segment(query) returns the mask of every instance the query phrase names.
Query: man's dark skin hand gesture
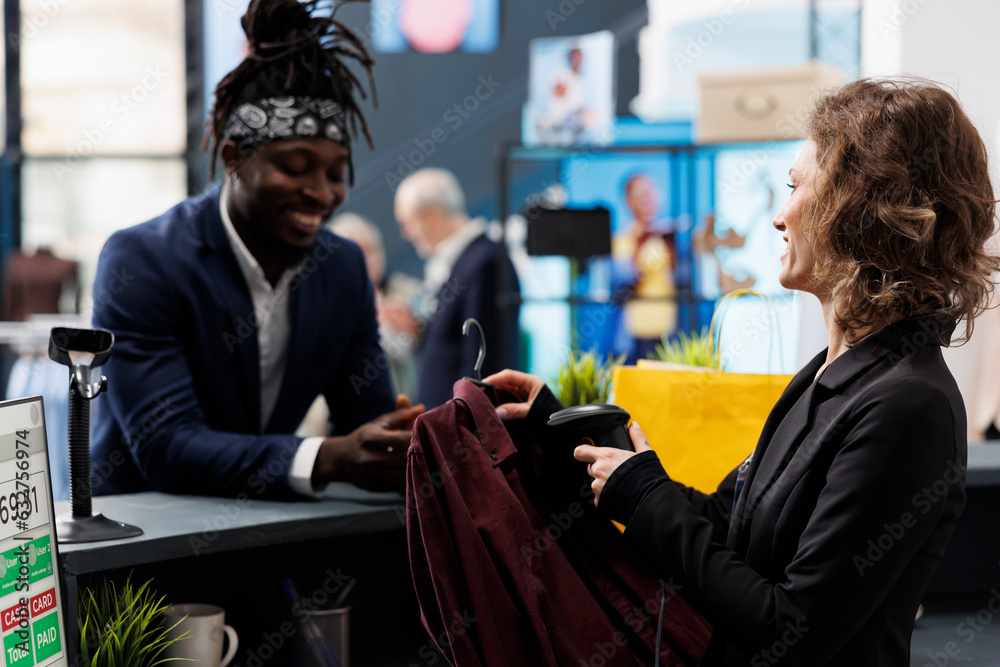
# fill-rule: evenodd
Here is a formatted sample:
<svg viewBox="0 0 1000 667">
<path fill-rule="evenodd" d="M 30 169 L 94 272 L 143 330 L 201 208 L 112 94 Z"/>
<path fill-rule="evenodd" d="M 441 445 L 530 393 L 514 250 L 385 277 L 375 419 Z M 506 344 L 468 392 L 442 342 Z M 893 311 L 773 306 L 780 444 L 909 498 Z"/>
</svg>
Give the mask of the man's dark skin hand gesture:
<svg viewBox="0 0 1000 667">
<path fill-rule="evenodd" d="M 362 488 L 374 491 L 397 491 L 403 488 L 407 453 L 414 421 L 425 410 L 423 405 L 412 406 L 408 397 L 401 394 L 396 399 L 396 410 L 381 416 L 359 427 L 348 435 L 325 438 L 320 448 L 314 468 L 312 480 L 315 485 L 333 481 L 349 481 Z"/>
</svg>

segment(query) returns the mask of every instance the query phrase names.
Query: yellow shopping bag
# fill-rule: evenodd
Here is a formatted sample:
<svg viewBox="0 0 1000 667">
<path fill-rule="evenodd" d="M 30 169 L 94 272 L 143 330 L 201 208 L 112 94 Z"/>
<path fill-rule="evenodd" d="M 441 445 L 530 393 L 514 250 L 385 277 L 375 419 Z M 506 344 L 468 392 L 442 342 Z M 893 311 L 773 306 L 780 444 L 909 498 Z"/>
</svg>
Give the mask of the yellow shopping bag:
<svg viewBox="0 0 1000 667">
<path fill-rule="evenodd" d="M 669 475 L 674 479 L 704 492 L 713 492 L 724 477 L 747 457 L 753 449 L 769 412 L 793 376 L 779 375 L 729 373 L 722 370 L 640 362 L 638 366 L 617 367 L 613 376 L 613 402 L 627 410 L 640 425 Z M 717 309 L 717 315 L 724 301 L 751 292 L 741 291 L 724 296 Z"/>
</svg>

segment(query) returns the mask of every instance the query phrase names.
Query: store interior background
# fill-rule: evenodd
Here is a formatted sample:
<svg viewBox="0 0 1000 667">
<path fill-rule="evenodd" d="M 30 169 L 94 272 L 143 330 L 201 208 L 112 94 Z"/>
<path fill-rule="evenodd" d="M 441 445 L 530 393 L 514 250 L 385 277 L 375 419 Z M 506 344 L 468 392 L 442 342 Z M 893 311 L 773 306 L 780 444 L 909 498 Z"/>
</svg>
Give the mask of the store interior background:
<svg viewBox="0 0 1000 667">
<path fill-rule="evenodd" d="M 209 182 L 208 158 L 200 149 L 204 117 L 211 104 L 214 85 L 242 57 L 242 34 L 237 24 L 247 0 L 21 0 L 21 37 L 6 30 L 8 46 L 20 56 L 22 183 L 20 200 L 4 191 L 2 249 L 50 247 L 59 257 L 79 262 L 80 308 L 85 319 L 94 300 L 113 297 L 108 285 L 92 290 L 92 277 L 101 245 L 112 231 L 151 218 Z M 610 30 L 615 35 L 616 116 L 635 130 L 637 108 L 650 118 L 650 90 L 668 91 L 648 134 L 667 143 L 691 143 L 686 123 L 697 120 L 696 74 L 703 71 L 803 65 L 809 57 L 809 2 L 792 0 L 714 0 L 689 7 L 670 2 L 651 2 L 658 19 L 677 26 L 667 47 L 673 62 L 640 62 L 639 44 L 650 18 L 650 7 L 638 0 L 608 3 L 579 0 L 539 3 L 521 0 L 500 3 L 498 47 L 490 53 L 375 53 L 378 110 L 367 113 L 376 148 L 355 143 L 357 174 L 344 210 L 358 212 L 374 221 L 384 232 L 390 269 L 420 275 L 421 263 L 409 244 L 400 238 L 392 212 L 393 191 L 401 178 L 422 166 L 444 167 L 460 175 L 472 215 L 496 220 L 500 207 L 500 157 L 521 139 L 522 108 L 528 95 L 528 53 L 531 40 Z M 984 0 L 866 0 L 857 20 L 857 1 L 814 2 L 814 9 L 840 18 L 819 27 L 820 56 L 856 76 L 859 52 L 861 74 L 923 76 L 954 87 L 996 157 L 1000 114 L 1000 60 L 994 42 L 994 26 L 1000 24 L 1000 5 Z M 521 320 L 533 353 L 521 362 L 531 370 L 551 377 L 581 322 L 571 327 L 568 305 L 557 303 L 570 290 L 568 262 L 563 258 L 535 258 L 520 264 L 525 297 Z M 1000 337 L 996 311 L 982 317 L 972 342 L 947 354 L 964 393 L 974 427 L 1000 406 L 1000 360 L 991 343 Z M 743 355 L 744 365 L 753 358 L 769 361 L 736 370 L 792 372 L 826 344 L 815 301 L 806 296 L 782 311 L 782 354 L 776 370 L 772 353 Z M 369 41 L 383 29 L 394 4 L 346 3 L 337 15 Z M 505 210 L 516 214 L 536 183 L 510 172 Z M 765 150 L 770 169 L 782 174 L 794 158 L 797 142 Z M 572 287 L 601 299 L 600 263 Z M 767 213 L 758 219 L 729 221 L 776 241 Z M 730 161 L 756 162 L 761 145 L 735 146 Z M 593 169 L 577 191 L 600 190 L 602 173 Z M 15 164 L 19 155 L 8 136 L 4 165 Z M 598 198 L 585 204 L 604 203 L 620 215 L 622 204 Z M 576 343 L 609 348 L 608 341 L 583 339 Z M 706 324 L 703 307 L 688 328 Z M 610 169 L 608 179 L 620 181 L 625 168 Z M 788 195 L 778 190 L 773 212 Z M 17 189 L 7 177 L 3 188 Z"/>
<path fill-rule="evenodd" d="M 95 300 L 114 298 L 114 286 L 92 284 L 99 251 L 110 233 L 156 216 L 209 182 L 208 157 L 199 149 L 215 83 L 242 58 L 239 22 L 248 0 L 4 0 L 6 17 L 20 15 L 20 37 L 5 26 L 5 53 L 20 58 L 20 97 L 8 70 L 6 140 L 0 165 L 0 251 L 50 249 L 60 257 L 79 263 L 79 321 L 86 323 Z M 643 133 L 634 113 L 655 76 L 678 84 L 662 122 L 649 124 L 652 134 L 678 143 L 685 123 L 697 118 L 692 75 L 701 69 L 805 64 L 808 48 L 807 0 L 648 0 L 505 0 L 500 3 L 498 47 L 490 53 L 375 53 L 378 109 L 366 112 L 376 148 L 355 142 L 356 179 L 342 211 L 355 211 L 374 221 L 384 232 L 390 269 L 420 275 L 421 263 L 410 245 L 399 237 L 392 207 L 394 185 L 411 170 L 426 166 L 445 167 L 460 176 L 472 215 L 496 219 L 502 207 L 517 213 L 533 183 L 511 181 L 509 199 L 500 191 L 502 155 L 521 140 L 522 113 L 529 89 L 529 43 L 536 38 L 570 37 L 609 29 L 615 36 L 616 114 L 633 133 Z M 977 125 L 990 151 L 995 183 L 1000 183 L 1000 48 L 997 44 L 1000 3 L 993 0 L 863 0 L 856 30 L 826 32 L 827 48 L 860 52 L 860 75 L 926 77 L 952 87 Z M 531 258 L 522 282 L 526 292 L 521 321 L 532 350 L 525 367 L 549 378 L 566 353 L 574 329 L 565 299 L 571 288 L 566 258 Z M 1000 308 L 981 315 L 970 343 L 944 352 L 968 404 L 971 443 L 1000 412 Z M 65 400 L 65 369 L 47 361 L 48 324 L 37 327 L 0 323 L 0 341 L 34 354 L 37 364 L 23 366 L 6 395 L 45 394 L 50 440 L 59 441 L 66 429 L 57 405 Z M 792 372 L 827 344 L 816 300 L 775 294 L 793 307 L 781 310 L 783 345 L 777 370 L 767 352 L 743 357 L 765 361 L 744 370 Z M 689 64 L 668 63 L 659 69 L 639 59 L 639 42 L 652 14 L 689 29 L 663 48 L 685 54 L 688 39 L 708 29 L 712 36 Z M 727 44 L 738 33 L 751 40 L 755 19 L 783 14 L 785 34 L 761 34 L 761 53 L 732 51 Z M 347 3 L 338 16 L 365 36 L 379 31 L 380 23 L 367 3 Z M 799 143 L 791 142 L 769 153 L 771 167 L 782 173 L 790 167 Z M 949 616 L 922 640 L 929 651 L 954 637 Z M 821 12 L 857 12 L 859 0 L 816 0 Z M 768 42 L 789 45 L 785 62 L 761 63 Z M 983 547 L 977 535 L 952 548 L 970 552 Z M 53 479 L 66 478 L 66 460 L 52 459 Z M 996 582 L 997 567 L 991 562 L 976 570 Z M 731 17 L 716 36 L 706 22 Z M 767 219 L 753 223 L 763 235 L 773 231 Z M 996 516 L 982 504 L 980 526 Z M 984 550 L 996 556 L 994 528 Z M 11 127 L 12 110 L 19 110 L 21 128 Z M 68 313 L 78 306 L 69 297 L 60 306 Z M 68 497 L 68 485 L 54 490 L 58 499 Z M 696 309 L 694 322 L 705 323 L 706 312 Z M 585 279 L 572 288 L 592 289 Z M 620 199 L 605 203 L 621 209 Z"/>
</svg>

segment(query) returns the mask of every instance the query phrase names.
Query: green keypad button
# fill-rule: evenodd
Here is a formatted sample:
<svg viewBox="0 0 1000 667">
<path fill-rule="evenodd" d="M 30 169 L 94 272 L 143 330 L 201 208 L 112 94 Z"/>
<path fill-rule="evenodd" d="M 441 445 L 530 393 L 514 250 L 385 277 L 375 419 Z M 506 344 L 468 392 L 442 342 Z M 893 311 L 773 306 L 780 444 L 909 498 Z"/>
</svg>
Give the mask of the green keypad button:
<svg viewBox="0 0 1000 667">
<path fill-rule="evenodd" d="M 30 640 L 23 640 L 16 630 L 4 636 L 3 640 L 5 664 L 9 667 L 22 666 L 29 667 L 35 664 L 32 657 L 31 644 Z M 28 650 L 22 650 L 25 646 Z M 22 647 L 18 649 L 18 644 Z"/>
<path fill-rule="evenodd" d="M 30 569 L 29 574 L 29 583 L 32 584 L 53 574 L 52 555 L 52 550 L 49 536 L 46 535 L 31 542 L 29 548 L 29 565 Z"/>
<path fill-rule="evenodd" d="M 54 612 L 32 621 L 31 632 L 33 640 L 35 654 L 39 663 L 50 657 L 57 654 L 61 649 L 61 638 L 59 634 L 58 614 Z"/>
</svg>

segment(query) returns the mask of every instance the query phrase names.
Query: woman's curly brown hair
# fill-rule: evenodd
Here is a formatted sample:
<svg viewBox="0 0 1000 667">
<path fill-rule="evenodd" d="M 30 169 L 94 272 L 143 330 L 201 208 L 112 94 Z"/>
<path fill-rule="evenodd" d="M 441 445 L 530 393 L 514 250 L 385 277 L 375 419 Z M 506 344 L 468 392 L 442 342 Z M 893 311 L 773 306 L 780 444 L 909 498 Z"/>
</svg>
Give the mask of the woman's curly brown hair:
<svg viewBox="0 0 1000 667">
<path fill-rule="evenodd" d="M 995 199 L 987 168 L 987 151 L 979 134 L 952 94 L 929 82 L 863 79 L 844 85 L 820 100 L 808 124 L 808 137 L 816 143 L 819 172 L 816 197 L 805 213 L 809 231 L 819 256 L 813 279 L 829 287 L 838 325 L 846 328 L 851 345 L 865 332 L 876 331 L 893 322 L 941 313 L 966 322 L 965 340 L 971 335 L 974 317 L 988 305 L 993 288 L 992 274 L 1000 268 L 1000 258 L 987 252 L 984 244 L 994 231 Z"/>
</svg>

